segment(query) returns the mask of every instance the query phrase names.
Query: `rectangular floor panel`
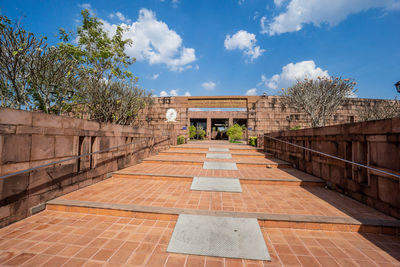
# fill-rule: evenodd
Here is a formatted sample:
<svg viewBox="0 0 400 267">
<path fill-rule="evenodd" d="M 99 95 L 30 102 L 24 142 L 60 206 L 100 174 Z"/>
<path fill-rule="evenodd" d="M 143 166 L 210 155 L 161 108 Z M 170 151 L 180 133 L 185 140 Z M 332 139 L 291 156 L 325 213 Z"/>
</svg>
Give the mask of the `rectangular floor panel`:
<svg viewBox="0 0 400 267">
<path fill-rule="evenodd" d="M 270 256 L 257 220 L 252 218 L 240 218 L 224 217 L 180 214 L 166 252 L 200 255 L 219 257 L 236 258 L 256 260 L 270 260 Z"/>
<path fill-rule="evenodd" d="M 230 192 L 242 192 L 242 190 L 239 179 L 233 178 L 208 178 L 194 177 L 191 186 L 190 190 L 205 191 L 209 191 Z"/>
<path fill-rule="evenodd" d="M 206 158 L 211 159 L 232 159 L 232 158 L 231 154 L 225 154 L 211 153 L 207 153 L 206 156 Z"/>
<path fill-rule="evenodd" d="M 222 148 L 210 147 L 209 150 L 211 152 L 229 152 L 229 148 Z"/>
<path fill-rule="evenodd" d="M 238 170 L 236 163 L 230 162 L 204 162 L 203 167 L 203 169 L 214 170 Z"/>
</svg>

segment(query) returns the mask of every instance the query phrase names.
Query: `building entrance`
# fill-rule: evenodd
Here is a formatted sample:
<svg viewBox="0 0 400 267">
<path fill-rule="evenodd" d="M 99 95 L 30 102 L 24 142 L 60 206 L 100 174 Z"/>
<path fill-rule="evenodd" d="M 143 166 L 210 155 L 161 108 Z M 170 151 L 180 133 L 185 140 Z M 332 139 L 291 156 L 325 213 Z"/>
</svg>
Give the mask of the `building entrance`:
<svg viewBox="0 0 400 267">
<path fill-rule="evenodd" d="M 207 119 L 195 118 L 197 119 L 190 119 L 190 126 L 195 126 L 197 130 L 203 129 L 205 132 L 207 128 Z M 197 136 L 196 135 L 196 139 L 198 139 L 201 137 Z M 206 134 L 207 136 L 207 133 Z"/>
<path fill-rule="evenodd" d="M 226 133 L 229 124 L 229 120 L 227 119 L 221 118 L 223 119 L 211 119 L 211 139 L 214 140 L 228 140 L 228 137 Z"/>
</svg>

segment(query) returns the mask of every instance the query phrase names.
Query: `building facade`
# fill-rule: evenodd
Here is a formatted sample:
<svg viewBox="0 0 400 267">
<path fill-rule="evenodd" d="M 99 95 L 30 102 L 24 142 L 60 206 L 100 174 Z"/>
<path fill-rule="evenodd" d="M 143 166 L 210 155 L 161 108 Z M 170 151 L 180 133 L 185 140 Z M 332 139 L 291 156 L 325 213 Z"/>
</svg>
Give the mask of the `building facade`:
<svg viewBox="0 0 400 267">
<path fill-rule="evenodd" d="M 138 122 L 141 125 L 151 126 L 155 129 L 165 129 L 177 131 L 178 135 L 188 136 L 188 130 L 190 125 L 201 126 L 206 132 L 207 139 L 217 139 L 222 137 L 217 135 L 228 127 L 232 126 L 236 123 L 244 127 L 244 139 L 253 136 L 257 136 L 266 133 L 290 129 L 294 127 L 306 128 L 310 128 L 310 122 L 306 114 L 297 111 L 282 104 L 281 96 L 180 96 L 178 97 L 155 97 L 153 105 L 143 111 Z M 356 122 L 362 109 L 362 105 L 367 101 L 383 101 L 379 100 L 354 98 L 349 98 L 328 121 L 328 125 L 332 125 Z M 175 115 L 168 119 L 166 113 L 172 111 Z"/>
</svg>

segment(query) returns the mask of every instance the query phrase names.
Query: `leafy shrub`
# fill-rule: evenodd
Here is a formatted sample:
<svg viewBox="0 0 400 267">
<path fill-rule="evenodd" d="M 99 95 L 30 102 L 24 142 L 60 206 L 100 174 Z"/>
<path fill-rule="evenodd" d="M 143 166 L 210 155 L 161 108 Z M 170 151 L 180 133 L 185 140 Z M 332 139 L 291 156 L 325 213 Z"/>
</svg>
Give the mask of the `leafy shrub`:
<svg viewBox="0 0 400 267">
<path fill-rule="evenodd" d="M 177 138 L 177 143 L 178 145 L 186 143 L 185 142 L 185 137 L 183 135 L 179 135 Z"/>
<path fill-rule="evenodd" d="M 192 124 L 189 128 L 189 137 L 190 139 L 194 139 L 195 138 L 197 134 L 196 127 L 193 125 Z"/>
<path fill-rule="evenodd" d="M 206 134 L 205 129 L 204 131 L 203 127 L 199 126 L 197 129 L 197 133 L 200 138 L 200 139 L 204 139 L 204 138 Z"/>
<path fill-rule="evenodd" d="M 249 140 L 249 144 L 252 146 L 257 146 L 257 137 L 255 136 L 251 136 Z"/>
<path fill-rule="evenodd" d="M 234 125 L 228 128 L 227 133 L 228 136 L 230 140 L 235 141 L 242 139 L 243 131 L 241 126 L 237 124 Z"/>
<path fill-rule="evenodd" d="M 301 126 L 300 125 L 296 125 L 294 126 L 289 128 L 289 130 L 300 130 L 301 128 Z"/>
</svg>

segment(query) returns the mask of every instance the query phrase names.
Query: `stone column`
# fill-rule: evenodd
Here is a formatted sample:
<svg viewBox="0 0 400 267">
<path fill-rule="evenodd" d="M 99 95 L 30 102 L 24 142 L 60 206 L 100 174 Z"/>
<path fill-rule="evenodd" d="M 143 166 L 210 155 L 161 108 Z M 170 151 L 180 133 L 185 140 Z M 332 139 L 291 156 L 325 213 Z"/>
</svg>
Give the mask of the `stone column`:
<svg viewBox="0 0 400 267">
<path fill-rule="evenodd" d="M 228 119 L 228 127 L 234 126 L 233 125 L 233 117 L 230 116 Z"/>
<path fill-rule="evenodd" d="M 208 140 L 211 140 L 211 119 L 209 115 L 207 118 L 207 126 L 206 133 L 208 137 Z"/>
</svg>

